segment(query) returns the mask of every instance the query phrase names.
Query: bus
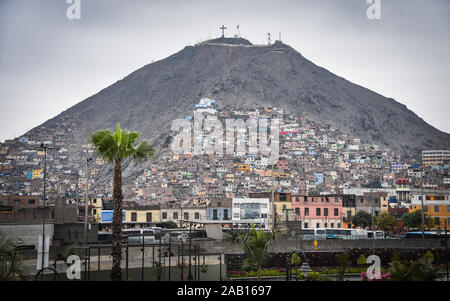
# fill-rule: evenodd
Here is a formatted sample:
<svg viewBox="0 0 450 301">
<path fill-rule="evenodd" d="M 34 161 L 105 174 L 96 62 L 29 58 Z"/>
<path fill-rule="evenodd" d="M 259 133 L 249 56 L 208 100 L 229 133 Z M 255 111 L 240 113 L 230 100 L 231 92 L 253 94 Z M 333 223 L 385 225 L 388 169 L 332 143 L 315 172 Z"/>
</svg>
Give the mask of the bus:
<svg viewBox="0 0 450 301">
<path fill-rule="evenodd" d="M 375 239 L 385 239 L 389 237 L 388 233 L 387 233 L 383 231 L 367 231 L 368 237 L 370 239 L 374 238 L 373 237 L 373 232 L 375 232 Z"/>
<path fill-rule="evenodd" d="M 422 238 L 422 236 L 424 233 L 424 237 L 427 238 L 437 238 L 440 236 L 435 232 L 428 231 L 424 232 L 422 235 L 422 232 L 416 231 L 418 232 L 407 232 L 400 238 Z M 445 236 L 445 234 L 442 235 Z"/>
<path fill-rule="evenodd" d="M 368 235 L 367 231 L 363 229 L 355 229 L 333 228 L 317 228 L 315 229 L 302 229 L 301 231 L 302 235 L 302 239 L 309 240 L 338 239 L 367 239 Z"/>
</svg>

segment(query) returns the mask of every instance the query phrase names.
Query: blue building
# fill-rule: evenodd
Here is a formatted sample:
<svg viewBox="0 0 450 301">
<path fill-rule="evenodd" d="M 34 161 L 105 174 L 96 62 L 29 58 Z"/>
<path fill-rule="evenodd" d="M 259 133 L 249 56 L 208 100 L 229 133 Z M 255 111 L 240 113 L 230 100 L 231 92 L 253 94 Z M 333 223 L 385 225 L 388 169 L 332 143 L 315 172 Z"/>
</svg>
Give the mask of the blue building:
<svg viewBox="0 0 450 301">
<path fill-rule="evenodd" d="M 232 199 L 230 198 L 220 198 L 222 199 L 212 200 L 206 209 L 206 220 L 210 220 L 225 221 L 229 220 L 231 224 L 232 214 Z"/>
<path fill-rule="evenodd" d="M 324 181 L 324 174 L 322 173 L 314 173 L 315 179 L 315 184 L 322 184 Z"/>
</svg>

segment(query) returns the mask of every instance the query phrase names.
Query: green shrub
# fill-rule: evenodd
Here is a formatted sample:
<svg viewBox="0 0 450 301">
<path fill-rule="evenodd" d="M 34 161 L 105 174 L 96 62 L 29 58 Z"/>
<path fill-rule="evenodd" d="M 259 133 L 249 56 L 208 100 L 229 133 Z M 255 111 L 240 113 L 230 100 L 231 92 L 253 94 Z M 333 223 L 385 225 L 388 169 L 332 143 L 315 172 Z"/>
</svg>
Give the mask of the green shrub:
<svg viewBox="0 0 450 301">
<path fill-rule="evenodd" d="M 429 250 L 423 255 L 422 259 L 423 257 L 424 259 L 429 261 L 431 263 L 435 262 L 434 261 L 434 256 Z"/>
<path fill-rule="evenodd" d="M 258 269 L 257 265 L 251 262 L 247 259 L 245 259 L 242 264 L 241 269 L 243 271 L 257 271 Z"/>
<path fill-rule="evenodd" d="M 363 265 L 367 264 L 367 259 L 365 255 L 363 254 L 362 254 L 358 257 L 357 262 L 358 265 Z"/>
</svg>

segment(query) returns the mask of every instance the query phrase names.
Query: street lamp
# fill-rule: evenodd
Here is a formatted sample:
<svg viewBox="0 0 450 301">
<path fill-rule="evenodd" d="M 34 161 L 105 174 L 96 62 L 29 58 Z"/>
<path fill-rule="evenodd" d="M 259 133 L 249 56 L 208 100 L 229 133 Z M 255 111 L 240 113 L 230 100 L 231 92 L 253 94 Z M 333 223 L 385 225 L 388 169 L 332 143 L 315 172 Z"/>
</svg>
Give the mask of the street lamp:
<svg viewBox="0 0 450 301">
<path fill-rule="evenodd" d="M 304 259 L 300 268 L 300 271 L 305 278 L 312 270 L 309 265 L 306 255 L 302 249 L 297 249 L 293 251 L 292 250 L 290 257 L 291 259 L 293 254 L 301 253 L 303 255 Z M 291 277 L 290 274 L 290 263 L 288 260 L 287 265 L 288 269 L 286 272 L 286 278 L 289 282 Z"/>
</svg>

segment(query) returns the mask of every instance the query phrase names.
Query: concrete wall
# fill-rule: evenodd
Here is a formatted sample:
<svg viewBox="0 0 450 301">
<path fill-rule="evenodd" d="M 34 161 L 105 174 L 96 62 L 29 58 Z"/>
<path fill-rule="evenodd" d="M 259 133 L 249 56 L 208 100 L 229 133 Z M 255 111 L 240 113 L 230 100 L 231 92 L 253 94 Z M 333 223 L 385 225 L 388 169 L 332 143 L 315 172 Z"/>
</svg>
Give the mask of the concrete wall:
<svg viewBox="0 0 450 301">
<path fill-rule="evenodd" d="M 23 240 L 23 244 L 30 245 L 37 245 L 38 241 L 39 235 L 43 235 L 42 234 L 43 227 L 41 222 L 40 224 L 4 224 L 0 225 L 0 230 L 10 236 L 19 238 Z M 54 224 L 45 224 L 45 235 L 52 237 L 54 236 Z"/>
<path fill-rule="evenodd" d="M 356 248 L 372 248 L 373 241 L 370 239 L 366 239 L 362 240 L 318 240 L 318 250 L 346 250 Z M 314 240 L 302 241 L 291 236 L 281 236 L 271 248 L 271 252 L 288 252 L 298 248 L 305 250 L 305 251 L 314 250 Z M 375 239 L 375 248 L 418 249 L 423 248 L 422 239 L 419 238 L 415 239 Z M 203 240 L 194 243 L 199 243 L 202 249 L 206 250 L 209 253 L 219 253 L 230 254 L 243 253 L 242 249 L 239 246 L 233 245 L 225 241 Z M 425 239 L 425 248 L 441 248 L 439 239 Z"/>
</svg>

